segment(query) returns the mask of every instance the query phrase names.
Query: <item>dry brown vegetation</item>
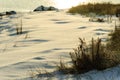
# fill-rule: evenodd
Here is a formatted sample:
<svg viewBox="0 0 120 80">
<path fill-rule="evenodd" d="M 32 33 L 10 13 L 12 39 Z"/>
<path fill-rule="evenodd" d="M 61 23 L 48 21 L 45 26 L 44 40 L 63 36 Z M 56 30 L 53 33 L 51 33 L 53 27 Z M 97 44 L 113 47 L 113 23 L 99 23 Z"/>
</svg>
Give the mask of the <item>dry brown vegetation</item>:
<svg viewBox="0 0 120 80">
<path fill-rule="evenodd" d="M 74 52 L 70 52 L 71 62 L 72 60 L 72 65 L 71 67 L 67 67 L 64 63 L 60 62 L 60 67 L 59 65 L 58 70 L 62 72 L 68 74 L 66 73 L 73 74 L 77 73 L 78 74 L 87 72 L 91 70 L 103 70 L 117 65 L 120 64 L 120 59 L 119 59 L 117 54 L 114 53 L 114 51 L 108 50 L 106 49 L 108 48 L 104 47 L 106 46 L 101 44 L 101 40 L 99 38 L 96 42 L 93 38 L 90 45 L 87 45 L 80 37 L 79 41 L 80 39 L 80 43 L 78 47 L 74 49 Z"/>
<path fill-rule="evenodd" d="M 106 15 L 111 15 L 115 14 L 117 9 L 120 9 L 120 4 L 113 4 L 109 2 L 106 2 L 102 3 L 91 3 L 85 4 L 81 4 L 77 6 L 70 8 L 68 12 L 71 13 L 75 13 L 82 14 L 86 15 L 90 13 L 96 13 L 98 15 L 104 15 L 108 14 Z"/>
<path fill-rule="evenodd" d="M 109 50 L 118 51 L 120 52 L 120 26 L 116 26 L 114 32 L 110 34 L 111 36 L 110 40 L 108 44 L 109 45 L 107 45 Z"/>
</svg>

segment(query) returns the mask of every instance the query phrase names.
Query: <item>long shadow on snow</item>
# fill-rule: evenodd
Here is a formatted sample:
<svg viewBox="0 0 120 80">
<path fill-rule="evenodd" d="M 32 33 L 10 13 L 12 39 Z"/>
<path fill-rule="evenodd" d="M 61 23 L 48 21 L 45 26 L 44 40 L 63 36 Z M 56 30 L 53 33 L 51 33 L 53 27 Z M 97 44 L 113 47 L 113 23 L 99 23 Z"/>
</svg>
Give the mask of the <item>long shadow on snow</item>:
<svg viewBox="0 0 120 80">
<path fill-rule="evenodd" d="M 52 65 L 47 63 L 49 62 L 17 62 L 19 63 L 11 64 L 12 67 L 19 69 L 23 69 L 21 70 L 26 69 L 24 70 L 33 69 L 40 68 L 44 68 L 51 69 L 56 67 L 54 66 L 50 66 Z M 8 65 L 7 67 L 9 67 Z"/>
<path fill-rule="evenodd" d="M 82 27 L 78 27 L 78 29 L 83 29 L 88 28 L 84 26 L 80 26 Z"/>
<path fill-rule="evenodd" d="M 66 24 L 71 22 L 69 21 L 59 21 L 54 23 L 58 24 Z"/>
<path fill-rule="evenodd" d="M 0 22 L 0 24 L 6 24 L 10 22 L 11 21 L 8 21 L 4 22 Z"/>
<path fill-rule="evenodd" d="M 0 32 L 4 31 L 2 30 L 8 30 L 6 31 L 11 32 L 15 31 L 15 28 L 11 27 L 13 26 L 6 25 L 4 26 L 0 26 Z"/>
<path fill-rule="evenodd" d="M 51 19 L 51 21 L 60 21 L 62 20 L 56 19 Z"/>
<path fill-rule="evenodd" d="M 96 32 L 98 33 L 94 33 L 97 35 L 104 35 L 106 33 Z"/>
<path fill-rule="evenodd" d="M 32 59 L 37 60 L 44 60 L 46 58 L 39 57 L 35 57 Z"/>
<path fill-rule="evenodd" d="M 50 53 L 57 50 L 68 50 L 72 48 L 53 48 L 55 49 L 45 50 L 39 53 Z"/>
<path fill-rule="evenodd" d="M 111 32 L 111 30 L 105 30 L 100 28 L 98 29 L 93 30 L 96 31 L 100 31 L 107 32 Z"/>
<path fill-rule="evenodd" d="M 40 42 L 38 43 L 47 42 L 51 40 L 47 40 L 39 39 L 35 39 L 31 40 L 24 40 L 19 42 Z"/>
<path fill-rule="evenodd" d="M 16 32 L 13 33 L 8 35 L 10 36 L 14 36 L 18 34 Z M 20 35 L 25 34 L 31 31 L 23 31 L 22 34 L 19 34 Z M 13 30 L 15 30 L 14 28 Z M 12 32 L 12 29 L 11 30 Z"/>
</svg>

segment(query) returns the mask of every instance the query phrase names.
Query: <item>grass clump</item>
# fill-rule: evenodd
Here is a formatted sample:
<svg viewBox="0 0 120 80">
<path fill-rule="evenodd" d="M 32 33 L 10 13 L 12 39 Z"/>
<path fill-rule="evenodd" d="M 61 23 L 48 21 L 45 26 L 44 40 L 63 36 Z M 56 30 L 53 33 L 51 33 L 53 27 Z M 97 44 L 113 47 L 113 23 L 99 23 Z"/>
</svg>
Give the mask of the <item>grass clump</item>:
<svg viewBox="0 0 120 80">
<path fill-rule="evenodd" d="M 92 39 L 91 44 L 87 45 L 84 40 L 83 41 L 80 37 L 79 41 L 80 39 L 80 43 L 78 47 L 74 49 L 74 51 L 69 53 L 71 58 L 72 64 L 72 66 L 70 67 L 65 66 L 65 64 L 61 62 L 60 63 L 58 70 L 67 74 L 69 73 L 70 74 L 77 74 L 75 73 L 79 74 L 87 72 L 93 70 L 102 70 L 118 65 L 120 62 L 119 58 L 117 58 L 117 54 L 114 54 L 114 52 L 110 50 L 106 50 L 108 49 L 105 47 L 106 46 L 101 44 L 101 40 L 99 38 L 96 42 L 94 39 Z"/>
<path fill-rule="evenodd" d="M 90 13 L 96 13 L 98 15 L 111 15 L 115 14 L 117 9 L 120 9 L 120 4 L 113 4 L 109 2 L 104 2 L 102 3 L 91 3 L 85 4 L 81 4 L 77 6 L 70 8 L 68 12 L 70 13 L 74 13 L 72 14 L 76 13 L 80 14 L 87 15 Z"/>
<path fill-rule="evenodd" d="M 30 77 L 31 80 L 52 80 L 52 78 L 55 76 L 53 74 L 44 69 L 37 68 L 33 70 L 31 68 L 28 73 Z M 46 78 L 47 79 L 45 79 L 45 78 Z"/>
<path fill-rule="evenodd" d="M 120 52 L 120 26 L 117 27 L 116 25 L 114 32 L 112 34 L 111 32 L 111 37 L 109 42 L 107 46 L 109 50 Z"/>
</svg>

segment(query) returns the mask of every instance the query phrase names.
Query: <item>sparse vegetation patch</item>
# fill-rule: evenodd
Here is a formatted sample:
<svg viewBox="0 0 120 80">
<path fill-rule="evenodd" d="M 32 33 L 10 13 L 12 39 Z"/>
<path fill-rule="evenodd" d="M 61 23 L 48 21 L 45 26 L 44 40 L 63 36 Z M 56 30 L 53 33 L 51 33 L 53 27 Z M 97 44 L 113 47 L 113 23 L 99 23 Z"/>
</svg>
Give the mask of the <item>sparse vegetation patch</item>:
<svg viewBox="0 0 120 80">
<path fill-rule="evenodd" d="M 65 66 L 65 64 L 61 62 L 60 61 L 59 70 L 60 71 L 67 74 L 67 73 L 72 74 L 79 74 L 87 72 L 93 70 L 102 70 L 118 65 L 120 63 L 120 59 L 116 56 L 118 56 L 118 54 L 115 54 L 114 51 L 108 50 L 105 45 L 103 45 L 102 46 L 101 41 L 99 38 L 97 41 L 93 39 L 92 38 L 91 44 L 89 44 L 87 45 L 84 40 L 83 41 L 80 37 L 79 41 L 80 39 L 80 43 L 77 48 L 75 48 L 73 52 L 70 52 L 71 62 L 72 60 L 72 66 L 70 67 Z"/>
</svg>

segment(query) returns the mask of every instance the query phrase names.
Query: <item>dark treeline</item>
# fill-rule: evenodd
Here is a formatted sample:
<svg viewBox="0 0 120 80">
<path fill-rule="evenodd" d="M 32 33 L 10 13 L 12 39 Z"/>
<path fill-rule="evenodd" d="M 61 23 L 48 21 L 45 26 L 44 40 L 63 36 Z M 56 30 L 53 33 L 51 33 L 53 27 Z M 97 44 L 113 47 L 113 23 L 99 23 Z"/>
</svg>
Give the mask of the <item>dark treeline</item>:
<svg viewBox="0 0 120 80">
<path fill-rule="evenodd" d="M 81 4 L 75 7 L 70 8 L 68 12 L 70 13 L 74 13 L 72 14 L 77 13 L 85 15 L 89 13 L 95 13 L 99 15 L 111 15 L 115 14 L 117 9 L 120 9 L 120 4 L 113 4 L 109 2 L 106 2 L 102 3 L 94 3 L 82 4 L 81 6 Z"/>
</svg>

